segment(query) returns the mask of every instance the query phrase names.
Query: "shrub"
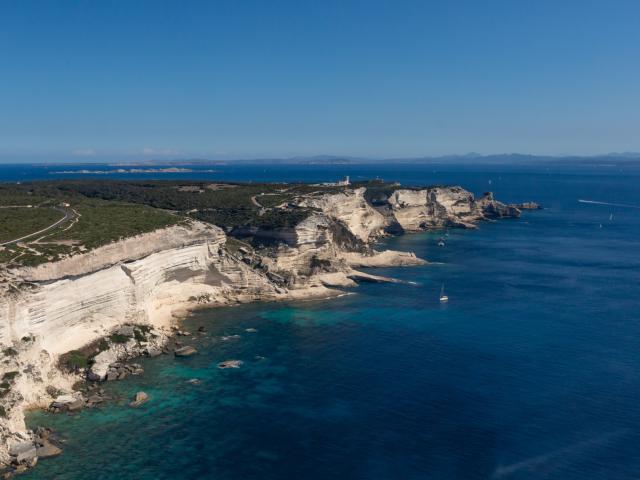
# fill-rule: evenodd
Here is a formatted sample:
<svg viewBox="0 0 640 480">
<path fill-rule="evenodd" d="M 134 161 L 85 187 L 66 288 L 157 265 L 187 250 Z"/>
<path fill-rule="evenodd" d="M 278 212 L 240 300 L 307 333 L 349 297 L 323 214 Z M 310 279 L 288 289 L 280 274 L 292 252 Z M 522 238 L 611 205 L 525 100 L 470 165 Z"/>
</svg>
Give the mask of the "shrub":
<svg viewBox="0 0 640 480">
<path fill-rule="evenodd" d="M 98 352 L 102 352 L 105 351 L 109 349 L 109 344 L 106 339 L 105 340 L 104 338 L 99 341 L 97 349 L 98 349 Z"/>
<path fill-rule="evenodd" d="M 88 357 L 78 350 L 74 350 L 69 352 L 66 356 L 65 362 L 67 366 L 71 369 L 86 368 L 88 365 Z"/>
<path fill-rule="evenodd" d="M 137 342 L 142 342 L 146 341 L 146 336 L 144 332 L 138 329 L 135 329 L 134 332 L 134 336 Z"/>
<path fill-rule="evenodd" d="M 17 371 L 9 371 L 11 372 L 7 372 L 2 376 L 3 380 L 7 380 L 11 381 L 20 373 Z"/>
<path fill-rule="evenodd" d="M 115 333 L 109 336 L 111 342 L 118 344 L 122 344 L 127 343 L 130 338 L 128 336 Z"/>
</svg>

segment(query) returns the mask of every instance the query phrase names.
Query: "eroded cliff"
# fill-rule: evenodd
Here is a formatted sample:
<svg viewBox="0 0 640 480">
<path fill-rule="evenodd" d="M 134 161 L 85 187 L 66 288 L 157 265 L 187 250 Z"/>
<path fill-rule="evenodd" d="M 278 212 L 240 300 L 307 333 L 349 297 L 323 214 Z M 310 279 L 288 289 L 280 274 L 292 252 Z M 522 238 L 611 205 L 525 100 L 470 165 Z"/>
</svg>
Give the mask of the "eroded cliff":
<svg viewBox="0 0 640 480">
<path fill-rule="evenodd" d="M 23 411 L 26 407 L 48 405 L 54 398 L 54 392 L 69 392 L 79 373 L 62 372 L 56 365 L 61 355 L 107 336 L 124 325 L 147 325 L 164 338 L 173 322 L 191 307 L 263 300 L 274 300 L 330 296 L 341 292 L 336 287 L 352 286 L 355 278 L 375 278 L 353 270 L 364 266 L 417 265 L 426 263 L 411 253 L 374 250 L 373 241 L 395 225 L 408 232 L 448 226 L 472 226 L 481 219 L 519 215 L 519 209 L 499 203 L 489 194 L 478 200 L 461 187 L 437 187 L 426 189 L 396 189 L 382 205 L 373 206 L 366 201 L 364 188 L 350 189 L 337 193 L 313 194 L 296 198 L 296 205 L 313 210 L 312 214 L 293 227 L 267 233 L 282 241 L 267 248 L 259 249 L 227 237 L 221 228 L 194 221 L 129 238 L 57 262 L 3 272 L 0 287 L 0 342 L 4 354 L 0 372 L 5 380 L 0 392 L 0 463 L 16 462 L 15 448 L 33 441 L 31 433 L 25 430 Z M 105 364 L 98 376 L 104 375 Z"/>
</svg>

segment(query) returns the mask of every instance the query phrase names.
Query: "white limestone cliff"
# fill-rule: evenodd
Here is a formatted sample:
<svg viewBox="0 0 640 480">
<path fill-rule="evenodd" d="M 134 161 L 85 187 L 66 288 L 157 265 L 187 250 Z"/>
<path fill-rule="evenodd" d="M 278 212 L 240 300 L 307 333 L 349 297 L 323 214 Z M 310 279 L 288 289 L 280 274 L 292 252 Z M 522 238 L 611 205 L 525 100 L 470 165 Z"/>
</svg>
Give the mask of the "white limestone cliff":
<svg viewBox="0 0 640 480">
<path fill-rule="evenodd" d="M 433 228 L 453 226 L 468 227 L 473 227 L 476 222 L 488 218 L 507 216 L 518 217 L 520 212 L 517 208 L 508 206 L 494 200 L 490 193 L 485 194 L 480 200 L 476 200 L 473 194 L 460 187 L 434 187 L 425 189 L 398 189 L 389 197 L 388 202 L 392 217 L 399 224 L 403 231 L 412 232 Z"/>
<path fill-rule="evenodd" d="M 372 236 L 381 235 L 386 224 L 384 216 L 371 207 L 364 197 L 365 187 L 355 189 L 333 194 L 327 194 L 303 198 L 299 203 L 300 206 L 314 208 L 319 210 L 325 215 L 330 218 L 343 222 L 352 234 L 364 242 L 368 242 Z"/>
<path fill-rule="evenodd" d="M 3 351 L 0 376 L 12 373 L 11 386 L 0 399 L 0 463 L 8 464 L 10 445 L 30 440 L 24 424 L 24 409 L 34 406 L 46 406 L 53 398 L 47 386 L 68 392 L 78 377 L 56 368 L 60 355 L 94 342 L 126 324 L 144 324 L 160 330 L 166 329 L 188 310 L 196 307 L 254 301 L 325 297 L 340 293 L 335 287 L 353 286 L 353 279 L 386 279 L 356 272 L 354 268 L 399 265 L 418 265 L 426 263 L 410 252 L 374 251 L 371 244 L 393 223 L 398 223 L 405 232 L 452 225 L 470 226 L 476 221 L 487 217 L 516 215 L 520 212 L 487 197 L 476 201 L 472 194 L 459 187 L 439 187 L 419 190 L 399 189 L 391 194 L 385 211 L 381 212 L 366 201 L 364 187 L 331 194 L 309 195 L 298 199 L 298 205 L 313 209 L 314 213 L 293 228 L 273 233 L 276 238 L 287 239 L 271 250 L 256 251 L 251 248 L 231 248 L 221 228 L 194 221 L 129 238 L 57 262 L 0 272 L 0 347 Z"/>
</svg>

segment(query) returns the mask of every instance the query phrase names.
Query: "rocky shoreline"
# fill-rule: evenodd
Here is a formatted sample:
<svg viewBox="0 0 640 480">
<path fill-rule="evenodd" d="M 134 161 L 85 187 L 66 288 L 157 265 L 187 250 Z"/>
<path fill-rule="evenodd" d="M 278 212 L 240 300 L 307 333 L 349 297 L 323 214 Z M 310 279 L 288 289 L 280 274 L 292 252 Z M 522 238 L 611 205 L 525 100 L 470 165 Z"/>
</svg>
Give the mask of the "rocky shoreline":
<svg viewBox="0 0 640 480">
<path fill-rule="evenodd" d="M 258 301 L 294 300 L 335 296 L 362 281 L 395 281 L 356 270 L 363 267 L 423 265 L 427 262 L 408 252 L 375 251 L 375 241 L 385 235 L 452 227 L 474 228 L 477 221 L 520 216 L 520 210 L 539 208 L 531 202 L 519 206 L 501 204 L 488 193 L 478 200 L 461 187 L 436 187 L 422 190 L 396 189 L 383 204 L 371 205 L 365 198 L 365 189 L 303 197 L 297 200 L 317 212 L 297 225 L 288 243 L 262 248 L 250 243 L 231 241 L 220 228 L 196 222 L 134 237 L 51 264 L 3 273 L 0 295 L 7 307 L 0 306 L 0 339 L 4 345 L 3 386 L 0 391 L 0 464 L 6 467 L 5 476 L 18 473 L 58 447 L 50 442 L 40 456 L 37 449 L 46 447 L 42 432 L 26 430 L 23 411 L 28 408 L 45 408 L 55 412 L 74 412 L 84 408 L 93 408 L 108 401 L 101 384 L 144 373 L 140 365 L 130 361 L 137 357 L 170 354 L 180 357 L 198 353 L 185 339 L 205 332 L 183 332 L 176 323 L 192 309 Z M 129 404 L 136 408 L 150 399 L 142 391 Z M 240 366 L 234 359 L 221 363 L 218 368 L 236 368 Z"/>
</svg>

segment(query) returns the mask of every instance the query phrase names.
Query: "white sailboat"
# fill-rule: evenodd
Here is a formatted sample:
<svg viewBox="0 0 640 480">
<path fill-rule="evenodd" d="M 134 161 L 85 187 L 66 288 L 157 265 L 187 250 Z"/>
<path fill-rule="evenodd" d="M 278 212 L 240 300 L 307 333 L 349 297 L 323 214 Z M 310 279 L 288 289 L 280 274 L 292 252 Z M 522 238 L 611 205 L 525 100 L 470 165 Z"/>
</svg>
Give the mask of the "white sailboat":
<svg viewBox="0 0 640 480">
<path fill-rule="evenodd" d="M 442 284 L 439 300 L 442 303 L 448 302 L 448 297 L 445 293 L 444 288 L 444 284 Z"/>
</svg>

